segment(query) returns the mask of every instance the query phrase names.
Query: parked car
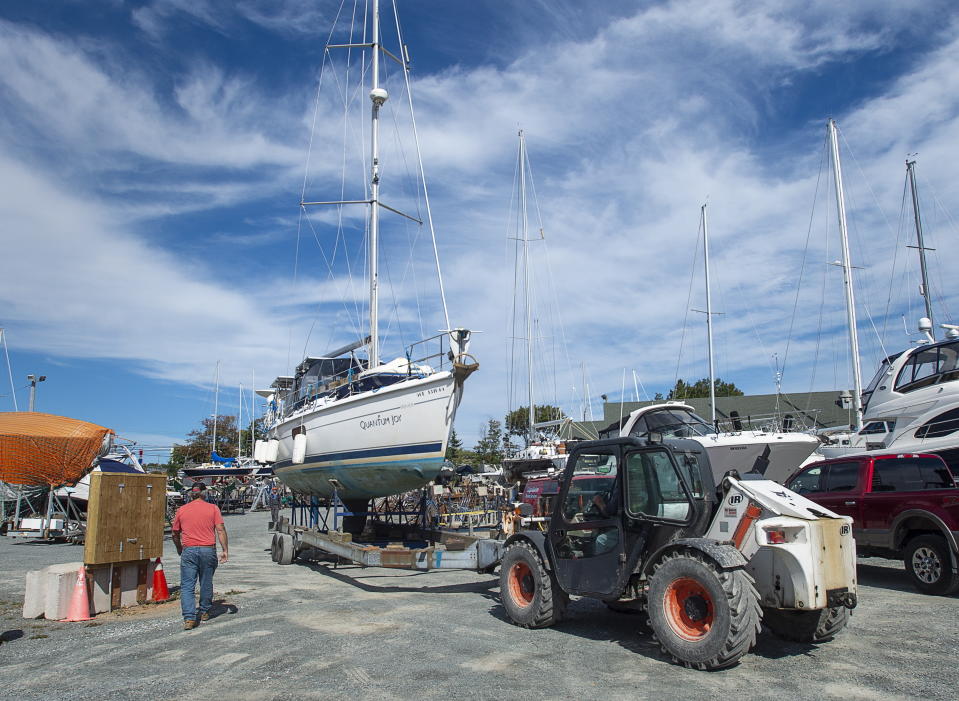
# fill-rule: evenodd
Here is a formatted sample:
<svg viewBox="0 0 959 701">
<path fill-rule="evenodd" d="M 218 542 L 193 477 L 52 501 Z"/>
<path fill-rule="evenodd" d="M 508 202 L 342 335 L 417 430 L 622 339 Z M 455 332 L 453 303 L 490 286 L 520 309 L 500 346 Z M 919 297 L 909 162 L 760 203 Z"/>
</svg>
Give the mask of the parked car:
<svg viewBox="0 0 959 701">
<path fill-rule="evenodd" d="M 939 456 L 931 454 L 870 454 L 866 453 L 821 461 L 805 467 L 785 481 L 788 488 L 839 514 L 851 516 L 859 555 L 901 559 L 915 586 L 926 594 L 947 595 L 959 590 L 959 488 L 947 465 Z"/>
</svg>

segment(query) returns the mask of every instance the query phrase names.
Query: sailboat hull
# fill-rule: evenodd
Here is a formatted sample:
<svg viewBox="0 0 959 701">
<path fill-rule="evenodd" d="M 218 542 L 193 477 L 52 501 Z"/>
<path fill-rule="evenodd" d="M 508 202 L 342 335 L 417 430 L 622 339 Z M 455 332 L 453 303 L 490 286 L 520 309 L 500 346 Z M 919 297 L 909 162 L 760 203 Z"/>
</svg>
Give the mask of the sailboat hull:
<svg viewBox="0 0 959 701">
<path fill-rule="evenodd" d="M 407 380 L 378 390 L 361 393 L 292 416 L 276 426 L 274 437 L 280 440 L 274 474 L 295 492 L 323 497 L 332 497 L 334 489 L 342 500 L 368 499 L 397 494 L 421 487 L 436 478 L 442 468 L 451 426 L 462 394 L 462 384 L 456 382 L 452 374 L 444 371 L 419 379 Z M 301 462 L 294 462 L 294 432 L 306 434 L 306 449 Z"/>
</svg>

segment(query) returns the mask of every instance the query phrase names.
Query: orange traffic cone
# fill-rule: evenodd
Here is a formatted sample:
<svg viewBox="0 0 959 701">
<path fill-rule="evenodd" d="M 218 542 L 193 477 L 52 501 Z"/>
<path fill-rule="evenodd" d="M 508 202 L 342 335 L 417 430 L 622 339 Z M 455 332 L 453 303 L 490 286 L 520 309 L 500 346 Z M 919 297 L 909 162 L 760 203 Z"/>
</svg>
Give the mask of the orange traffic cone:
<svg viewBox="0 0 959 701">
<path fill-rule="evenodd" d="M 68 609 L 67 617 L 63 620 L 69 622 L 75 622 L 92 620 L 90 613 L 90 605 L 85 566 L 81 564 L 78 573 L 77 578 Z"/>
<path fill-rule="evenodd" d="M 160 558 L 157 558 L 155 566 L 153 581 L 153 601 L 158 603 L 166 601 L 170 598 L 170 594 Z"/>
</svg>

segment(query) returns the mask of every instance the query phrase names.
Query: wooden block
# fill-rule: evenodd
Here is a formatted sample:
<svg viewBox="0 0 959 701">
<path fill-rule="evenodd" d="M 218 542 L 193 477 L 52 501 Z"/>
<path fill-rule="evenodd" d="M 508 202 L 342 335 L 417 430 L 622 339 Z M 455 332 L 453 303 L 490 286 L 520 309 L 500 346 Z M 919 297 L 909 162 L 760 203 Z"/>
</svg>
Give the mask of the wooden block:
<svg viewBox="0 0 959 701">
<path fill-rule="evenodd" d="M 138 563 L 137 582 L 137 603 L 142 604 L 148 600 L 147 589 L 147 573 L 149 560 L 142 560 Z"/>
<path fill-rule="evenodd" d="M 112 568 L 110 597 L 111 603 L 111 611 L 121 607 L 122 583 L 122 568 L 118 566 Z"/>
</svg>

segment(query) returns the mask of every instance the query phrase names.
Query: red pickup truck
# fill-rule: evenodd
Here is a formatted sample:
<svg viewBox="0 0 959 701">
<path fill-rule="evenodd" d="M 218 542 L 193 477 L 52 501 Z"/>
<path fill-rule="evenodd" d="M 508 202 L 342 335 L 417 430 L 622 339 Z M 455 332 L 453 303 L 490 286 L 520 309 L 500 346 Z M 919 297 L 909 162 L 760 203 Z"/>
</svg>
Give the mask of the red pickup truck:
<svg viewBox="0 0 959 701">
<path fill-rule="evenodd" d="M 852 516 L 858 555 L 902 559 L 915 586 L 926 594 L 948 595 L 959 589 L 959 487 L 942 458 L 931 454 L 861 454 L 826 460 L 809 465 L 784 482 L 788 488 L 839 514 Z"/>
</svg>

